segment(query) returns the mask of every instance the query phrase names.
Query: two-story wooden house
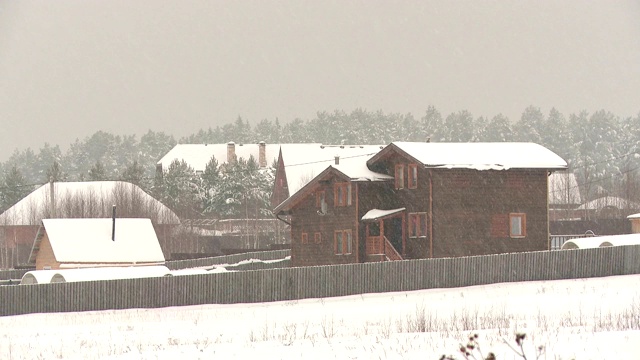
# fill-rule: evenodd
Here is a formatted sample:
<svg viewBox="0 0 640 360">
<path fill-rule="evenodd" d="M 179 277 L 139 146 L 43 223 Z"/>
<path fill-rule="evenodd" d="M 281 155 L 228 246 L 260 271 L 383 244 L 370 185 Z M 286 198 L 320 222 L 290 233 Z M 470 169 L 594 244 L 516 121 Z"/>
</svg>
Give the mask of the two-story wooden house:
<svg viewBox="0 0 640 360">
<path fill-rule="evenodd" d="M 358 158 L 330 166 L 297 192 L 277 206 L 274 211 L 278 217 L 289 215 L 292 236 L 292 265 L 296 266 L 421 258 L 462 256 L 542 250 L 548 249 L 548 176 L 553 171 L 566 169 L 566 162 L 554 153 L 540 145 L 529 143 L 419 143 L 397 142 L 389 145 L 368 159 Z"/>
</svg>

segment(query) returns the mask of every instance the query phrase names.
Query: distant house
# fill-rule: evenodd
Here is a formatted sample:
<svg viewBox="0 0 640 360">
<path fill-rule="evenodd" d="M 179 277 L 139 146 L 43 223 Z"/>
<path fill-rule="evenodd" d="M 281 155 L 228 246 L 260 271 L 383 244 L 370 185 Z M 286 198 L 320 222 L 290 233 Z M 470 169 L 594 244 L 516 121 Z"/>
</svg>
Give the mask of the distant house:
<svg viewBox="0 0 640 360">
<path fill-rule="evenodd" d="M 0 215 L 0 268 L 30 267 L 27 261 L 34 239 L 43 219 L 50 218 L 106 218 L 112 216 L 112 206 L 116 205 L 119 217 L 138 217 L 151 219 L 166 257 L 170 258 L 172 253 L 179 252 L 186 245 L 173 238 L 173 230 L 180 222 L 177 216 L 167 207 L 152 197 L 139 187 L 131 183 L 120 181 L 97 181 L 93 182 L 56 182 L 43 185 L 31 193 Z"/>
<path fill-rule="evenodd" d="M 111 218 L 86 219 L 42 219 L 42 226 L 35 238 L 28 262 L 35 265 L 36 270 L 47 270 L 71 268 L 158 265 L 163 265 L 165 260 L 162 250 L 150 219 L 134 218 Z"/>
<path fill-rule="evenodd" d="M 577 210 L 583 213 L 583 217 L 586 219 L 623 219 L 629 215 L 636 213 L 640 208 L 640 204 L 623 198 L 612 196 L 605 196 L 590 201 L 583 204 L 578 207 Z"/>
<path fill-rule="evenodd" d="M 476 255 L 549 249 L 548 224 L 548 177 L 551 172 L 566 169 L 566 162 L 548 149 L 533 143 L 420 143 L 394 142 L 372 156 L 348 160 L 336 159 L 337 163 L 327 167 L 299 190 L 276 207 L 273 212 L 280 218 L 288 217 L 291 225 L 292 249 L 292 265 L 297 266 Z"/>
<path fill-rule="evenodd" d="M 219 165 L 233 162 L 240 158 L 247 160 L 252 156 L 257 161 L 259 166 L 263 168 L 271 166 L 277 159 L 280 145 L 276 144 L 267 144 L 263 142 L 256 144 L 237 144 L 233 142 L 223 144 L 177 144 L 156 163 L 156 174 L 160 175 L 169 168 L 172 162 L 176 160 L 185 162 L 197 173 L 203 172 L 211 158 L 215 157 Z"/>
</svg>

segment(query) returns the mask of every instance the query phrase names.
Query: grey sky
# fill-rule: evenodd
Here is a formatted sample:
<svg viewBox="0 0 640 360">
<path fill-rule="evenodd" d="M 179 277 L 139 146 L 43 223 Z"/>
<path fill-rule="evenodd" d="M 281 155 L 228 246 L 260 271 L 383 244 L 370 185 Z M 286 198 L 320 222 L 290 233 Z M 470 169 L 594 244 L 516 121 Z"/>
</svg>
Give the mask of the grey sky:
<svg viewBox="0 0 640 360">
<path fill-rule="evenodd" d="M 58 0 L 54 1 L 0 1 L 0 161 L 5 161 L 13 150 L 31 147 L 36 151 L 46 142 L 65 148 L 72 142 L 102 130 L 117 134 L 142 134 L 150 129 L 179 137 L 234 120 L 239 115 L 255 123 L 264 118 L 286 122 L 298 117 L 307 120 L 321 110 L 366 108 L 422 116 L 428 105 L 434 105 L 444 114 L 464 109 L 489 118 L 501 112 L 516 121 L 527 105 L 538 105 L 546 114 L 553 105 L 566 115 L 577 111 L 607 109 L 620 116 L 636 116 L 640 110 L 640 3 L 633 1 L 362 1 L 119 1 Z"/>
</svg>

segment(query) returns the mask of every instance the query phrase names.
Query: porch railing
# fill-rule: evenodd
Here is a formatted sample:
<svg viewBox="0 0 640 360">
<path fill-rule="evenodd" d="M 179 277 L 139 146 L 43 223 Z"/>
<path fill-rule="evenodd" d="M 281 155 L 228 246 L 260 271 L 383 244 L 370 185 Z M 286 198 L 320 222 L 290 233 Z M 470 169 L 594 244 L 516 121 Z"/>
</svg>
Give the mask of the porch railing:
<svg viewBox="0 0 640 360">
<path fill-rule="evenodd" d="M 390 261 L 403 260 L 402 256 L 398 252 L 395 248 L 387 238 L 383 236 L 371 236 L 366 238 L 366 255 L 384 255 L 386 259 Z"/>
<path fill-rule="evenodd" d="M 388 261 L 394 261 L 403 260 L 401 255 L 399 254 L 395 248 L 385 236 L 384 239 L 384 253 Z"/>
</svg>

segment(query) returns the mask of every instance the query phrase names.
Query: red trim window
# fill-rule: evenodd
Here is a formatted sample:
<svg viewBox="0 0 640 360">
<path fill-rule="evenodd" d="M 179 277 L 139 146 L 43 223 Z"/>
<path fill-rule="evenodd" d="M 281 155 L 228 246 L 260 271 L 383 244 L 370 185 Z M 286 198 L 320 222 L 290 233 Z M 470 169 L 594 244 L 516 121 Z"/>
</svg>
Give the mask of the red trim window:
<svg viewBox="0 0 640 360">
<path fill-rule="evenodd" d="M 395 188 L 398 189 L 403 189 L 404 187 L 404 165 L 402 164 L 399 164 L 395 165 Z"/>
<path fill-rule="evenodd" d="M 316 244 L 320 244 L 322 241 L 322 234 L 320 232 L 316 232 L 315 234 L 314 232 L 314 243 Z"/>
<path fill-rule="evenodd" d="M 301 243 L 304 244 L 308 244 L 308 234 L 303 232 L 301 235 Z"/>
<path fill-rule="evenodd" d="M 526 237 L 526 214 L 522 213 L 509 213 L 509 230 L 511 238 L 521 238 Z"/>
<path fill-rule="evenodd" d="M 338 207 L 341 206 L 349 206 L 352 204 L 351 195 L 351 184 L 346 182 L 334 183 L 334 206 Z"/>
<path fill-rule="evenodd" d="M 426 237 L 428 232 L 427 233 L 428 226 L 427 217 L 427 213 L 423 212 L 418 213 L 409 213 L 409 237 Z"/>
<path fill-rule="evenodd" d="M 346 255 L 352 253 L 352 232 L 349 228 L 349 230 L 336 230 L 334 233 L 334 251 L 336 255 Z"/>
<path fill-rule="evenodd" d="M 408 188 L 411 189 L 415 189 L 417 188 L 418 178 L 418 173 L 417 168 L 418 170 L 417 164 L 409 164 L 408 167 Z"/>
</svg>

